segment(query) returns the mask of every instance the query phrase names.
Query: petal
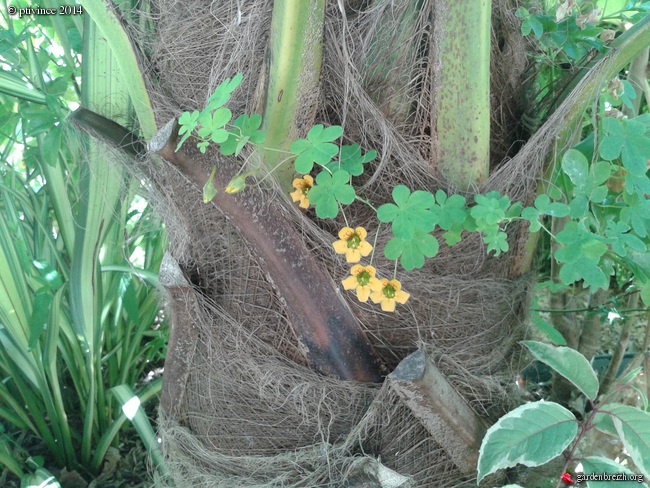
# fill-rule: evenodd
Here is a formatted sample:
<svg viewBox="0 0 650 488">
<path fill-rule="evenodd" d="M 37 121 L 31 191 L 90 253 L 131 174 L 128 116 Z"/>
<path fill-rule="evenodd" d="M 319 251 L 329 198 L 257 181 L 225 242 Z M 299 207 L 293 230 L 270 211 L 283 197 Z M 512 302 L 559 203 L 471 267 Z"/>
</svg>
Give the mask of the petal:
<svg viewBox="0 0 650 488">
<path fill-rule="evenodd" d="M 373 279 L 375 280 L 370 280 L 369 285 L 370 286 L 372 291 L 380 295 L 381 296 L 383 296 L 382 291 L 385 285 L 381 282 L 384 280 L 381 281 L 377 279 Z M 378 303 L 380 302 L 376 302 L 374 303 Z"/>
<path fill-rule="evenodd" d="M 400 290 L 401 290 L 401 283 L 397 280 L 390 280 L 388 283 L 388 285 L 392 286 L 393 288 L 396 292 Z"/>
<path fill-rule="evenodd" d="M 292 186 L 295 188 L 300 191 L 304 186 L 304 184 L 303 179 L 294 179 L 292 183 Z"/>
<path fill-rule="evenodd" d="M 374 292 L 370 294 L 370 299 L 371 299 L 373 303 L 381 303 L 383 299 L 384 298 L 382 293 L 380 292 Z"/>
<path fill-rule="evenodd" d="M 341 254 L 346 254 L 348 250 L 347 244 L 346 241 L 340 240 L 333 243 L 333 247 L 336 253 Z"/>
<path fill-rule="evenodd" d="M 342 281 L 343 286 L 345 290 L 350 290 L 355 289 L 358 285 L 356 278 L 354 276 L 350 276 Z"/>
<path fill-rule="evenodd" d="M 366 239 L 367 235 L 367 231 L 362 227 L 357 227 L 355 231 L 356 235 L 358 235 L 361 240 L 362 240 Z"/>
<path fill-rule="evenodd" d="M 305 175 L 303 178 L 303 180 L 310 186 L 308 187 L 313 187 L 314 182 L 313 177 L 309 175 Z"/>
<path fill-rule="evenodd" d="M 358 250 L 363 257 L 367 256 L 371 253 L 372 249 L 372 246 L 366 241 L 362 241 L 359 246 Z"/>
<path fill-rule="evenodd" d="M 308 198 L 307 198 L 303 196 L 299 205 L 299 207 L 304 208 L 309 208 L 310 203 L 309 202 Z"/>
<path fill-rule="evenodd" d="M 394 299 L 386 299 L 381 302 L 381 305 L 382 311 L 390 312 L 394 312 L 395 310 L 395 303 L 396 303 Z"/>
<path fill-rule="evenodd" d="M 295 191 L 290 193 L 290 195 L 292 199 L 293 202 L 297 202 L 301 200 L 303 196 L 301 190 L 297 190 Z"/>
<path fill-rule="evenodd" d="M 358 249 L 352 249 L 348 248 L 347 250 L 346 259 L 348 263 L 356 263 L 360 261 L 361 257 L 361 255 Z"/>
<path fill-rule="evenodd" d="M 402 304 L 406 303 L 406 302 L 410 296 L 410 294 L 399 290 L 396 290 L 395 299 L 398 303 Z"/>
<path fill-rule="evenodd" d="M 376 270 L 373 266 L 369 265 L 365 267 L 365 269 L 368 273 L 370 275 L 371 281 L 371 283 L 373 279 L 376 280 L 375 275 L 376 277 Z"/>
<path fill-rule="evenodd" d="M 350 274 L 355 277 L 361 274 L 366 269 L 362 266 L 357 264 L 353 266 L 350 271 Z"/>
<path fill-rule="evenodd" d="M 359 301 L 365 303 L 368 299 L 370 295 L 370 287 L 368 286 L 359 286 L 356 291 L 357 291 L 357 297 Z"/>
<path fill-rule="evenodd" d="M 339 237 L 341 240 L 348 241 L 354 234 L 354 230 L 348 227 L 344 227 L 339 233 Z"/>
</svg>

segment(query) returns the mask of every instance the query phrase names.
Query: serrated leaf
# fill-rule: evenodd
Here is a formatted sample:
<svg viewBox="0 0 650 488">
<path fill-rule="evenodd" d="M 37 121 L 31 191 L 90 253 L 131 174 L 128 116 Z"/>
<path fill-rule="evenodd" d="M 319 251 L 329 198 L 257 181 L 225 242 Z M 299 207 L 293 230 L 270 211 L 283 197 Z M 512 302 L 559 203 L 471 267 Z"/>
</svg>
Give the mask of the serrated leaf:
<svg viewBox="0 0 650 488">
<path fill-rule="evenodd" d="M 569 381 L 591 400 L 595 400 L 598 393 L 599 385 L 597 376 L 589 362 L 583 355 L 571 348 L 560 346 L 557 347 L 534 341 L 523 341 L 522 344 L 526 346 L 536 359 L 546 364 Z"/>
<path fill-rule="evenodd" d="M 377 152 L 373 150 L 363 155 L 359 145 L 355 144 L 356 145 L 346 145 L 342 146 L 340 151 L 339 160 L 335 160 L 328 164 L 327 168 L 334 172 L 340 169 L 346 171 L 353 176 L 359 176 L 363 173 L 364 169 L 363 165 L 375 159 L 377 155 Z"/>
<path fill-rule="evenodd" d="M 323 170 L 316 178 L 316 185 L 309 192 L 309 201 L 315 208 L 317 216 L 322 219 L 331 218 L 335 218 L 338 214 L 339 208 L 339 204 L 347 205 L 353 202 L 356 196 L 354 188 L 349 185 L 350 175 L 345 171 L 338 171 L 331 175 L 327 170 Z"/>
<path fill-rule="evenodd" d="M 311 128 L 306 139 L 299 139 L 292 144 L 290 151 L 294 154 L 298 155 L 295 161 L 295 170 L 300 174 L 307 174 L 312 170 L 314 163 L 324 166 L 328 165 L 332 159 L 339 151 L 338 145 L 330 143 L 342 135 L 343 129 L 339 126 L 332 126 L 325 129 L 321 123 Z"/>
<path fill-rule="evenodd" d="M 484 477 L 501 469 L 513 467 L 520 464 L 530 467 L 542 465 L 561 454 L 575 438 L 578 431 L 578 424 L 572 413 L 563 407 L 553 402 L 541 401 L 523 405 L 508 413 L 490 428 L 483 439 L 479 454 L 477 484 L 481 481 Z"/>
</svg>

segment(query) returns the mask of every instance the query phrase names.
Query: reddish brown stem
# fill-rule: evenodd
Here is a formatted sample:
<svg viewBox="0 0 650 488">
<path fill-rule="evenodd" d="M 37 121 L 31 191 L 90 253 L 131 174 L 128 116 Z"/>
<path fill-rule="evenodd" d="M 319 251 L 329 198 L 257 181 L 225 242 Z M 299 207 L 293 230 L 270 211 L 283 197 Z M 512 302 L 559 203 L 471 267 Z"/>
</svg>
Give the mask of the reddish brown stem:
<svg viewBox="0 0 650 488">
<path fill-rule="evenodd" d="M 263 197 L 259 191 L 248 189 L 238 195 L 229 195 L 222 191 L 237 172 L 239 167 L 210 149 L 203 155 L 188 142 L 176 153 L 178 125 L 174 122 L 162 129 L 150 144 L 149 148 L 174 165 L 199 188 L 203 188 L 209 177 L 214 163 L 218 161 L 214 184 L 220 190 L 212 201 L 235 225 L 251 251 L 261 263 L 273 285 L 285 304 L 287 315 L 298 338 L 305 348 L 311 367 L 325 375 L 337 376 L 342 379 L 364 382 L 380 382 L 379 366 L 371 346 L 354 315 L 327 272 L 308 249 L 303 239 L 294 228 L 283 211 L 279 202 Z"/>
</svg>

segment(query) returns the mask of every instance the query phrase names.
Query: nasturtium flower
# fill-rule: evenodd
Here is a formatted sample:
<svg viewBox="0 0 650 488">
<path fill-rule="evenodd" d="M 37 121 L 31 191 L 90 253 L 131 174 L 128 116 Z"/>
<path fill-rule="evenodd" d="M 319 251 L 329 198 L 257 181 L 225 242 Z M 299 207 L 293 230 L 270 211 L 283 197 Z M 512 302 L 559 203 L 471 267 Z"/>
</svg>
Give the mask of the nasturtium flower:
<svg viewBox="0 0 650 488">
<path fill-rule="evenodd" d="M 355 290 L 358 300 L 365 303 L 369 298 L 371 291 L 371 285 L 375 285 L 380 284 L 378 279 L 375 277 L 376 271 L 373 266 L 362 266 L 357 264 L 352 267 L 350 271 L 351 276 L 343 280 L 342 283 L 345 290 Z"/>
<path fill-rule="evenodd" d="M 339 254 L 345 254 L 348 263 L 355 263 L 359 262 L 361 258 L 369 255 L 372 250 L 372 246 L 365 240 L 367 233 L 363 227 L 358 227 L 354 230 L 348 227 L 344 227 L 339 233 L 340 240 L 334 242 L 333 245 L 335 252 Z"/>
<path fill-rule="evenodd" d="M 307 209 L 310 205 L 308 197 L 309 190 L 314 186 L 314 180 L 310 175 L 306 175 L 303 178 L 295 179 L 292 184 L 295 189 L 297 190 L 289 194 L 294 202 L 299 202 L 299 207 Z"/>
<path fill-rule="evenodd" d="M 372 292 L 369 298 L 375 303 L 380 303 L 383 311 L 390 312 L 394 312 L 395 310 L 396 303 L 404 304 L 411 295 L 401 290 L 401 283 L 397 280 L 382 279 L 382 280 L 372 284 L 371 287 Z"/>
</svg>

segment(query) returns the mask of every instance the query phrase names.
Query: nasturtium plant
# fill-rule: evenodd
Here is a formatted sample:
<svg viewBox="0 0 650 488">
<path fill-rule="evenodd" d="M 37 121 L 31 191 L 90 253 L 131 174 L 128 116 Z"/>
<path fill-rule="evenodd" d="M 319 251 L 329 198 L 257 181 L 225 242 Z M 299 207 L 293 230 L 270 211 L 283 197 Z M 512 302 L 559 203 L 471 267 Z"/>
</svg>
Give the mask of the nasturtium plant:
<svg viewBox="0 0 650 488">
<path fill-rule="evenodd" d="M 359 176 L 363 173 L 364 169 L 363 165 L 374 160 L 377 156 L 377 152 L 373 150 L 363 154 L 359 145 L 356 144 L 352 145 L 345 145 L 341 147 L 339 157 L 328 164 L 327 167 L 332 173 L 341 170 L 347 171 L 352 176 Z"/>
<path fill-rule="evenodd" d="M 201 113 L 198 120 L 200 127 L 198 131 L 198 136 L 216 143 L 223 143 L 228 139 L 229 133 L 224 127 L 229 122 L 232 117 L 231 111 L 225 107 L 217 108 L 214 112 L 206 111 Z"/>
<path fill-rule="evenodd" d="M 343 130 L 340 126 L 331 126 L 326 128 L 321 124 L 316 125 L 308 132 L 307 139 L 300 139 L 294 142 L 290 149 L 291 153 L 296 154 L 295 167 L 297 173 L 302 174 L 307 174 L 312 170 L 314 163 L 323 166 L 328 165 L 332 159 L 339 151 L 339 147 L 331 142 L 342 136 Z"/>
<path fill-rule="evenodd" d="M 262 117 L 258 113 L 251 116 L 243 113 L 234 122 L 232 126 L 239 130 L 229 131 L 227 140 L 221 143 L 221 153 L 226 156 L 233 155 L 238 156 L 242 150 L 249 141 L 254 144 L 263 144 L 265 140 L 265 133 L 259 129 L 262 122 Z"/>
<path fill-rule="evenodd" d="M 400 259 L 401 266 L 407 271 L 422 268 L 426 258 L 432 258 L 437 255 L 439 248 L 439 244 L 436 238 L 432 235 L 416 229 L 411 239 L 406 240 L 394 236 L 385 246 L 384 253 L 387 259 L 392 260 Z"/>
<path fill-rule="evenodd" d="M 388 203 L 381 206 L 377 212 L 377 217 L 380 222 L 388 223 L 392 223 L 392 230 L 395 237 L 405 240 L 411 240 L 417 230 L 427 233 L 433 231 L 438 220 L 437 215 L 430 210 L 435 206 L 435 201 L 434 197 L 431 193 L 424 191 L 416 191 L 412 193 L 405 185 L 398 185 L 393 189 L 392 196 L 395 204 Z"/>
<path fill-rule="evenodd" d="M 182 136 L 177 146 L 176 150 L 178 151 L 187 138 L 189 137 L 196 128 L 198 124 L 199 112 L 195 110 L 191 113 L 187 112 L 184 112 L 179 119 L 178 122 L 180 126 L 178 134 Z"/>
<path fill-rule="evenodd" d="M 316 185 L 309 192 L 309 201 L 315 208 L 317 216 L 322 219 L 334 218 L 338 215 L 339 209 L 339 204 L 346 205 L 350 204 L 355 200 L 356 194 L 354 188 L 349 184 L 350 176 L 346 171 L 340 170 L 331 175 L 327 170 L 323 170 L 316 178 Z"/>
<path fill-rule="evenodd" d="M 227 103 L 235 89 L 240 85 L 243 79 L 243 74 L 239 73 L 234 77 L 232 79 L 228 78 L 217 87 L 213 95 L 209 98 L 207 109 L 214 110 L 224 105 Z"/>
</svg>

